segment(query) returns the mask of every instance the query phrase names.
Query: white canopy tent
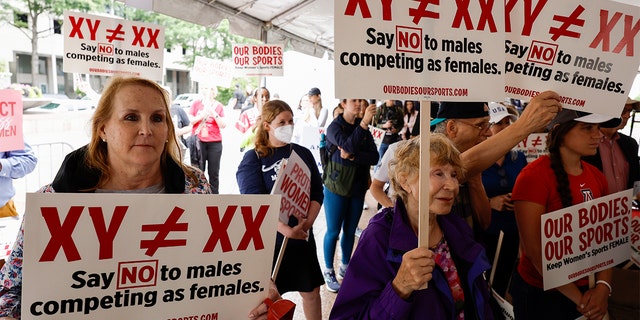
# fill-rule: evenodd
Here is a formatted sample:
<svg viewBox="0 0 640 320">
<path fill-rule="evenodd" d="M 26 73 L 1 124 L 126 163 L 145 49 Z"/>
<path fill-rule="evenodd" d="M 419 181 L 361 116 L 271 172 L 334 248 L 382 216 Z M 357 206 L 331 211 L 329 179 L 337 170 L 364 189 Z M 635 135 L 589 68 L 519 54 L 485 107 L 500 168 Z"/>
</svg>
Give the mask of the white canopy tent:
<svg viewBox="0 0 640 320">
<path fill-rule="evenodd" d="M 231 32 L 237 35 L 260 40 L 266 43 L 275 44 L 282 44 L 287 48 L 316 57 L 324 57 L 333 58 L 334 34 L 333 14 L 334 6 L 333 0 L 163 0 L 118 0 L 130 6 L 153 11 L 200 25 L 215 27 L 224 19 L 229 19 Z"/>
</svg>

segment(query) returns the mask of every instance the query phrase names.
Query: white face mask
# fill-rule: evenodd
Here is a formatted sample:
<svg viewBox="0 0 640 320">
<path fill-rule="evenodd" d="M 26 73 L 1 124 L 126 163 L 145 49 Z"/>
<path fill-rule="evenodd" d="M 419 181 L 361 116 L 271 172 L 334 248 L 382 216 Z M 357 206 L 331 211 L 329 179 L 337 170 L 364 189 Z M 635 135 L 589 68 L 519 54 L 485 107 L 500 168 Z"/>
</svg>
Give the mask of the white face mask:
<svg viewBox="0 0 640 320">
<path fill-rule="evenodd" d="M 282 126 L 275 128 L 272 125 L 272 128 L 274 128 L 274 137 L 279 141 L 283 143 L 290 143 L 293 135 L 293 125 L 284 125 L 286 126 Z"/>
</svg>

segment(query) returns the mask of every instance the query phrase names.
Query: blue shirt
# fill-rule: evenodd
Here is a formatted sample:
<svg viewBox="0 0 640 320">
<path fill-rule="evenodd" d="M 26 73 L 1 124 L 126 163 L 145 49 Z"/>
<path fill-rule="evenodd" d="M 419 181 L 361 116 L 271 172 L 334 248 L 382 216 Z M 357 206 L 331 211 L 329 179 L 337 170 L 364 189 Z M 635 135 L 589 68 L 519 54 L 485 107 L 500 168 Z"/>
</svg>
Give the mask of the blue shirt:
<svg viewBox="0 0 640 320">
<path fill-rule="evenodd" d="M 23 177 L 34 170 L 37 163 L 37 159 L 30 146 L 26 142 L 24 150 L 5 151 L 0 153 L 0 164 L 2 168 L 0 170 L 0 206 L 4 206 L 8 201 L 14 197 L 15 193 L 15 189 L 13 185 L 13 179 L 18 179 Z"/>
</svg>

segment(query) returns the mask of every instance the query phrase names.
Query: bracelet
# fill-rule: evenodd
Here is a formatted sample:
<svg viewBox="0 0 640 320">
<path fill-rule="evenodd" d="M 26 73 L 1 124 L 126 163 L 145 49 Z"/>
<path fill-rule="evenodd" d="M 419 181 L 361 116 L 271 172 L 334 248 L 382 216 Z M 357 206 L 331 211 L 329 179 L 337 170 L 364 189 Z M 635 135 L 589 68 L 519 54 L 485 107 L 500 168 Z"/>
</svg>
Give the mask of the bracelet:
<svg viewBox="0 0 640 320">
<path fill-rule="evenodd" d="M 609 296 L 611 296 L 612 292 L 612 288 L 610 284 L 607 281 L 603 280 L 597 280 L 596 282 L 596 286 L 598 284 L 602 284 L 608 287 L 609 291 Z"/>
<path fill-rule="evenodd" d="M 363 125 L 366 129 L 364 130 L 368 130 L 368 125 L 363 122 L 365 121 L 361 121 L 360 126 L 363 127 Z"/>
</svg>

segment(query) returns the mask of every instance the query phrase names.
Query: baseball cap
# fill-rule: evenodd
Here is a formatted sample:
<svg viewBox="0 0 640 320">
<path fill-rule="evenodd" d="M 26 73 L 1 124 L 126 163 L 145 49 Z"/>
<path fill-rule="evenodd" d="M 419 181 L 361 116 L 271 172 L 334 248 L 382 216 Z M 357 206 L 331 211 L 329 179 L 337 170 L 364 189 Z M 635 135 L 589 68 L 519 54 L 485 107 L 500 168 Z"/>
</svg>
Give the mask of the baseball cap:
<svg viewBox="0 0 640 320">
<path fill-rule="evenodd" d="M 517 116 L 514 115 L 509 113 L 507 107 L 499 103 L 495 102 L 489 102 L 489 109 L 490 123 L 497 123 L 503 119 L 508 116 L 512 122 L 517 120 Z"/>
<path fill-rule="evenodd" d="M 629 104 L 633 105 L 634 110 L 636 111 L 640 111 L 640 101 L 633 99 L 629 97 L 628 96 L 626 103 L 624 104 Z"/>
<path fill-rule="evenodd" d="M 489 116 L 489 111 L 485 102 L 441 102 L 435 119 L 431 120 L 430 125 L 431 127 L 448 119 L 462 119 L 479 118 Z"/>
<path fill-rule="evenodd" d="M 317 95 L 321 95 L 321 92 L 319 88 L 315 87 L 311 88 L 308 92 L 309 97 L 310 96 Z"/>
<path fill-rule="evenodd" d="M 562 124 L 573 120 L 579 122 L 597 124 L 604 128 L 614 128 L 621 124 L 621 119 L 605 115 L 598 114 L 594 113 L 590 113 L 569 109 L 563 108 L 555 117 L 550 123 L 547 127 L 549 130 L 557 124 Z"/>
</svg>

